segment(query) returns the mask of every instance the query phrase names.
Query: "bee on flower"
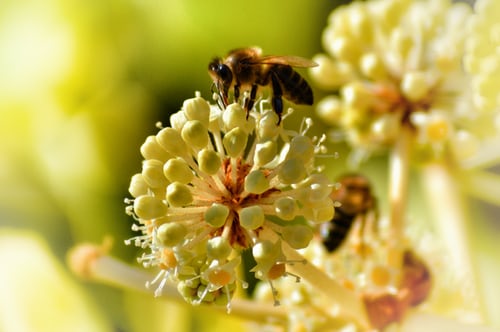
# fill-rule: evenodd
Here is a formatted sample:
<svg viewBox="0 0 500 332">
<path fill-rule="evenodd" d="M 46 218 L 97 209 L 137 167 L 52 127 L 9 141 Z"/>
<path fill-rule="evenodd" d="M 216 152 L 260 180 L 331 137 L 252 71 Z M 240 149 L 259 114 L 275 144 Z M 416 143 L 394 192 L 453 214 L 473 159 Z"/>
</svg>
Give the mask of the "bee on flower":
<svg viewBox="0 0 500 332">
<path fill-rule="evenodd" d="M 282 241 L 294 249 L 306 248 L 313 236 L 314 224 L 330 220 L 334 212 L 333 202 L 329 197 L 332 187 L 328 178 L 320 173 L 321 168 L 315 164 L 315 155 L 325 152 L 323 138 L 305 136 L 312 123 L 307 119 L 298 132 L 285 130 L 277 125 L 278 117 L 271 109 L 252 110 L 247 121 L 246 110 L 239 104 L 232 104 L 221 110 L 216 105 L 211 105 L 198 94 L 193 98 L 185 101 L 181 110 L 171 116 L 171 127 L 164 127 L 155 135 L 147 138 L 141 149 L 144 160 L 141 172 L 132 177 L 129 190 L 132 196 L 126 211 L 136 219 L 133 229 L 142 234 L 126 241 L 147 250 L 139 259 L 144 266 L 159 268 L 158 275 L 147 285 L 157 287 L 155 294 L 159 296 L 166 282 L 173 281 L 184 298 L 192 304 L 215 303 L 228 305 L 235 289 L 243 250 L 251 249 L 258 265 L 254 269 L 257 278 L 270 281 L 286 274 L 286 264 L 290 263 L 282 253 L 280 247 Z"/>
</svg>

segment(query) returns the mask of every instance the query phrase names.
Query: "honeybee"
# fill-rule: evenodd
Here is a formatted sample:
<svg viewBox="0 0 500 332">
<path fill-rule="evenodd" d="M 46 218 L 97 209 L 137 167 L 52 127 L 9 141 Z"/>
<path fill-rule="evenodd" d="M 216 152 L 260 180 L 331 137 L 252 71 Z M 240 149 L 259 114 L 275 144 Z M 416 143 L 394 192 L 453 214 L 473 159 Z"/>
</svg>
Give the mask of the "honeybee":
<svg viewBox="0 0 500 332">
<path fill-rule="evenodd" d="M 313 105 L 313 93 L 311 88 L 302 76 L 291 67 L 300 67 L 304 68 L 318 66 L 314 61 L 295 56 L 262 56 L 260 47 L 234 49 L 224 58 L 215 58 L 209 63 L 208 71 L 220 96 L 223 108 L 228 105 L 228 94 L 232 87 L 234 92 L 234 101 L 238 102 L 241 89 L 250 90 L 249 96 L 244 103 L 244 107 L 247 112 L 247 117 L 255 102 L 257 93 L 258 87 L 270 85 L 272 90 L 272 108 L 279 118 L 278 125 L 280 124 L 283 107 L 282 97 L 296 104 Z"/>
<path fill-rule="evenodd" d="M 348 174 L 338 178 L 339 187 L 331 193 L 331 197 L 334 201 L 336 205 L 334 217 L 331 221 L 321 224 L 320 229 L 320 233 L 323 244 L 329 252 L 335 251 L 345 240 L 354 222 L 358 218 L 365 218 L 371 212 L 376 213 L 376 199 L 372 193 L 371 186 L 367 178 L 358 174 Z"/>
</svg>

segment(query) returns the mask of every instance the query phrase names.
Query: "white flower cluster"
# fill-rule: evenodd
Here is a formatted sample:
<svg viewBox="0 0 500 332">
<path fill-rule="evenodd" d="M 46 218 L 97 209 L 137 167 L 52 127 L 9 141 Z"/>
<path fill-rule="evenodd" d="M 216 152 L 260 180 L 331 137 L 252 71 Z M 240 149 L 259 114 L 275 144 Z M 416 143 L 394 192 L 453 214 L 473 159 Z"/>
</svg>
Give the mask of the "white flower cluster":
<svg viewBox="0 0 500 332">
<path fill-rule="evenodd" d="M 474 112 L 470 92 L 470 81 L 463 69 L 464 40 L 466 35 L 464 28 L 472 12 L 471 7 L 464 3 L 454 3 L 450 0 L 374 0 L 365 2 L 357 2 L 337 8 L 330 16 L 329 23 L 323 34 L 323 44 L 327 54 L 318 54 L 314 59 L 320 65 L 310 70 L 311 75 L 321 88 L 338 92 L 323 99 L 318 106 L 318 115 L 323 121 L 341 129 L 340 133 L 354 147 L 365 153 L 392 146 L 398 139 L 403 128 L 412 132 L 415 144 L 426 159 L 438 155 L 447 149 L 463 158 L 473 152 L 476 140 L 468 129 L 468 124 L 479 116 Z"/>
<path fill-rule="evenodd" d="M 279 117 L 271 110 L 252 111 L 249 118 L 240 104 L 232 104 L 222 110 L 198 96 L 185 101 L 181 110 L 171 116 L 171 127 L 162 128 L 157 135 L 148 137 L 140 149 L 144 159 L 142 171 L 132 177 L 129 190 L 133 198 L 126 210 L 139 222 L 132 228 L 142 234 L 127 241 L 148 250 L 140 259 L 144 266 L 156 266 L 161 270 L 151 284 L 157 285 L 156 295 L 160 295 L 163 287 L 170 280 L 176 283 L 179 291 L 188 302 L 195 304 L 204 303 L 228 304 L 235 289 L 242 251 L 250 248 L 257 264 L 253 269 L 258 279 L 271 281 L 286 274 L 286 258 L 281 249 L 281 240 L 296 249 L 305 248 L 313 238 L 313 223 L 328 221 L 333 217 L 334 207 L 329 195 L 332 189 L 331 183 L 314 163 L 316 154 L 326 152 L 322 144 L 324 138 L 310 138 L 305 135 L 312 122 L 305 120 L 305 126 L 298 132 L 287 131 L 276 125 Z M 277 237 L 266 238 L 266 232 L 273 232 Z"/>
</svg>

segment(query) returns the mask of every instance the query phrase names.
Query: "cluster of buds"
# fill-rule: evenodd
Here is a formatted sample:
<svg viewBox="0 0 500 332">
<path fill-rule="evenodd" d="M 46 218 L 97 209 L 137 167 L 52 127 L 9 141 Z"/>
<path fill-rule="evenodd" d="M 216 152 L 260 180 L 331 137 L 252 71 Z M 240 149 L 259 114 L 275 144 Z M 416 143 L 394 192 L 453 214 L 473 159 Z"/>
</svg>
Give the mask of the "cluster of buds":
<svg viewBox="0 0 500 332">
<path fill-rule="evenodd" d="M 287 274 L 286 264 L 291 263 L 283 253 L 281 247 L 282 242 L 295 249 L 305 248 L 312 239 L 314 224 L 332 219 L 334 212 L 333 202 L 329 197 L 332 187 L 328 178 L 320 173 L 321 168 L 314 164 L 316 155 L 325 152 L 322 138 L 305 136 L 312 123 L 307 118 L 298 132 L 288 131 L 277 125 L 278 117 L 271 109 L 252 110 L 249 117 L 241 105 L 235 103 L 222 110 L 198 96 L 185 101 L 181 110 L 171 116 L 171 127 L 162 128 L 156 135 L 147 138 L 140 150 L 144 158 L 142 172 L 133 176 L 129 190 L 132 196 L 126 211 L 138 221 L 132 228 L 142 234 L 126 241 L 148 250 L 139 260 L 146 266 L 158 267 L 159 272 L 150 285 L 156 285 L 156 295 L 160 295 L 166 282 L 174 281 L 184 298 L 191 303 L 216 303 L 229 305 L 238 278 L 237 269 L 240 265 L 243 251 L 250 249 L 257 264 L 252 270 L 259 280 L 271 281 Z"/>
<path fill-rule="evenodd" d="M 321 65 L 310 70 L 311 76 L 323 88 L 340 92 L 322 99 L 317 106 L 320 119 L 342 130 L 332 132 L 341 135 L 361 154 L 358 159 L 370 152 L 393 146 L 400 136 L 403 129 L 412 131 L 415 142 L 425 159 L 441 155 L 443 151 L 450 150 L 461 158 L 471 155 L 475 150 L 477 138 L 469 131 L 472 122 L 479 121 L 480 115 L 473 112 L 472 100 L 464 91 L 470 83 L 462 65 L 465 40 L 462 26 L 472 12 L 467 4 L 444 1 L 377 0 L 379 1 L 357 2 L 339 8 L 332 13 L 322 39 L 326 53 L 317 55 L 313 60 Z"/>
</svg>

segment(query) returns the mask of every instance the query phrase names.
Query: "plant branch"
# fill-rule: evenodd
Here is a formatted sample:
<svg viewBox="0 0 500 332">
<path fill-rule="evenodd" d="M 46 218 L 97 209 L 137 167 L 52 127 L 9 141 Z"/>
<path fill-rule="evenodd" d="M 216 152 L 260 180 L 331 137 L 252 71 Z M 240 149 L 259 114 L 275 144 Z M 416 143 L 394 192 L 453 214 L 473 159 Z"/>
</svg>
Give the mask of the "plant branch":
<svg viewBox="0 0 500 332">
<path fill-rule="evenodd" d="M 100 247 L 86 244 L 73 248 L 68 255 L 68 263 L 74 273 L 85 279 L 110 285 L 115 287 L 150 293 L 153 295 L 154 291 L 145 287 L 146 282 L 151 280 L 155 277 L 144 270 L 130 266 L 119 260 L 105 254 Z M 260 323 L 265 323 L 286 325 L 288 319 L 286 310 L 282 307 L 277 307 L 270 304 L 260 303 L 243 299 L 232 299 L 231 304 L 231 315 L 235 315 L 241 318 L 254 321 Z M 186 304 L 178 292 L 175 286 L 170 283 L 166 283 L 162 289 L 162 295 L 160 296 Z M 209 308 L 219 311 L 226 311 L 226 306 L 206 306 Z"/>
<path fill-rule="evenodd" d="M 456 181 L 450 169 L 443 163 L 435 163 L 425 166 L 422 170 L 423 188 L 428 201 L 430 211 L 433 213 L 433 217 L 435 228 L 451 260 L 450 267 L 453 271 L 457 271 L 464 278 L 465 302 L 474 306 L 483 320 L 485 316 L 478 290 L 477 278 L 474 272 L 468 235 L 465 205 L 457 187 Z"/>
</svg>

